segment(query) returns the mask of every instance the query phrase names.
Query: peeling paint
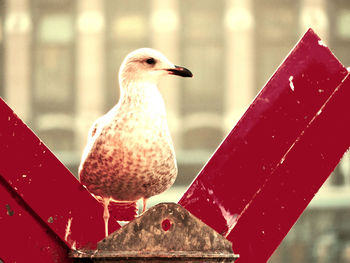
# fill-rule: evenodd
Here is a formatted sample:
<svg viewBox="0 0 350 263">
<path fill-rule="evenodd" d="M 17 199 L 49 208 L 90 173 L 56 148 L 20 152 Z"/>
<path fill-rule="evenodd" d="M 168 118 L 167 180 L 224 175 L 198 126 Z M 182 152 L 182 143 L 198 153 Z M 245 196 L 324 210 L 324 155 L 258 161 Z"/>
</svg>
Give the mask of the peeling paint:
<svg viewBox="0 0 350 263">
<path fill-rule="evenodd" d="M 321 47 L 322 46 L 327 47 L 327 45 L 321 40 L 319 40 L 318 43 Z"/>
<path fill-rule="evenodd" d="M 9 204 L 4 205 L 6 206 L 7 214 L 7 215 L 12 216 L 14 215 L 14 212 L 11 208 Z"/>
<path fill-rule="evenodd" d="M 295 88 L 293 82 L 293 76 L 290 76 L 289 79 L 289 84 L 292 91 L 294 91 Z"/>
<path fill-rule="evenodd" d="M 66 242 L 68 239 L 68 237 L 71 233 L 71 225 L 73 218 L 69 218 L 66 225 L 65 233 L 65 237 L 64 238 Z"/>
<path fill-rule="evenodd" d="M 285 156 L 283 156 L 280 161 L 280 165 L 281 163 L 282 165 L 285 160 Z"/>
<path fill-rule="evenodd" d="M 222 217 L 225 219 L 227 230 L 223 233 L 226 238 L 230 233 L 232 229 L 233 229 L 237 222 L 238 216 L 238 214 L 232 214 L 229 210 L 224 207 L 222 203 L 216 198 L 214 196 L 214 203 L 217 203 L 217 205 L 220 210 Z"/>
<path fill-rule="evenodd" d="M 47 221 L 49 222 L 47 223 L 53 223 L 53 217 L 51 217 L 53 216 L 49 217 Z"/>
</svg>

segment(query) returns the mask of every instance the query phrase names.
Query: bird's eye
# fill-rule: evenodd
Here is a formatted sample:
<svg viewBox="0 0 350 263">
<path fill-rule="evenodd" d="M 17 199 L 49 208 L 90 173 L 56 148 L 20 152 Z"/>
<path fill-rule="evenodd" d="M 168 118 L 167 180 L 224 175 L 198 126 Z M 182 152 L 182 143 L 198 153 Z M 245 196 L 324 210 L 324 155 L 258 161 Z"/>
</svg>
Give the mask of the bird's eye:
<svg viewBox="0 0 350 263">
<path fill-rule="evenodd" d="M 154 58 L 148 58 L 146 61 L 146 63 L 150 65 L 154 65 L 156 62 Z"/>
</svg>

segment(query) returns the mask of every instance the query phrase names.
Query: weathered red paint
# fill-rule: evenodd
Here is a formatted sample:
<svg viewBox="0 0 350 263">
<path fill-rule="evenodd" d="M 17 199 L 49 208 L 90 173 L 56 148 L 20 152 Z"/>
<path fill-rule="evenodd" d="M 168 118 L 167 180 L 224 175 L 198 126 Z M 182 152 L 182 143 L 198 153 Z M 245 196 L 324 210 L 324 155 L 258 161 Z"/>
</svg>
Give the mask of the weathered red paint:
<svg viewBox="0 0 350 263">
<path fill-rule="evenodd" d="M 350 146 L 345 131 L 337 131 L 342 127 L 349 133 L 349 128 L 344 123 L 348 117 L 344 117 L 345 97 L 338 108 L 327 105 L 339 99 L 340 90 L 335 91 L 348 75 L 347 71 L 313 32 L 309 30 L 275 73 L 225 140 L 199 174 L 179 202 L 183 206 L 196 216 L 233 242 L 234 252 L 240 254 L 239 263 L 266 262 L 275 249 L 335 166 L 344 152 Z M 321 108 L 323 113 L 318 115 Z"/>
<path fill-rule="evenodd" d="M 350 147 L 350 114 L 345 114 L 349 109 L 350 87 L 350 80 L 348 76 L 345 81 L 340 85 L 320 112 L 299 137 L 279 165 L 275 169 L 248 206 L 240 215 L 235 226 L 227 238 L 232 241 L 236 250 L 245 255 L 244 260 L 237 262 L 257 262 L 254 249 L 258 249 L 259 257 L 268 259 L 292 226 L 338 163 L 344 152 Z"/>
<path fill-rule="evenodd" d="M 4 263 L 13 262 L 64 262 L 68 263 L 73 261 L 68 258 L 68 248 L 46 224 L 31 209 L 4 180 L 0 176 L 0 258 Z"/>
<path fill-rule="evenodd" d="M 36 226 L 48 227 L 62 240 L 60 245 L 64 243 L 71 248 L 95 247 L 98 241 L 104 238 L 103 207 L 90 194 L 69 171 L 36 136 L 16 115 L 1 98 L 0 101 L 0 176 L 2 184 L 6 184 L 11 188 L 2 187 L 1 194 L 0 210 L 2 214 L 6 212 L 6 206 L 13 198 L 12 203 L 17 199 L 22 201 L 18 205 L 25 204 L 30 208 L 30 213 L 35 221 L 40 219 Z M 11 217 L 5 215 L 0 217 L 0 225 L 5 227 L 1 233 L 0 242 L 7 242 L 7 236 L 21 237 L 23 235 L 22 228 L 18 226 L 18 220 L 14 220 L 17 216 Z M 111 216 L 116 216 L 121 213 L 128 214 L 124 217 L 130 218 L 130 214 L 135 215 L 135 209 L 131 207 L 122 211 L 119 207 L 112 205 Z M 19 249 L 25 256 L 32 246 L 14 246 L 6 251 L 6 254 L 18 254 Z M 115 220 L 110 220 L 109 229 L 113 231 L 121 227 Z M 33 233 L 32 238 L 40 242 L 41 236 Z M 7 192 L 10 189 L 14 192 L 9 196 Z M 26 222 L 26 227 L 31 228 Z M 4 257 L 2 252 L 0 258 Z"/>
</svg>

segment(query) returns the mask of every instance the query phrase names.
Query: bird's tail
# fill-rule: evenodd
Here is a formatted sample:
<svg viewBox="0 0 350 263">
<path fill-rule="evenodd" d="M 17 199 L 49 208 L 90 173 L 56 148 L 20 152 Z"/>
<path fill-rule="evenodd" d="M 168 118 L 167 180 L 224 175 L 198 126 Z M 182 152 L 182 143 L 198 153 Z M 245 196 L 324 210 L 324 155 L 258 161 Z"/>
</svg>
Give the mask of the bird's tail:
<svg viewBox="0 0 350 263">
<path fill-rule="evenodd" d="M 130 221 L 136 218 L 138 209 L 137 202 L 116 202 L 112 201 L 109 205 L 110 217 L 118 221 Z"/>
</svg>

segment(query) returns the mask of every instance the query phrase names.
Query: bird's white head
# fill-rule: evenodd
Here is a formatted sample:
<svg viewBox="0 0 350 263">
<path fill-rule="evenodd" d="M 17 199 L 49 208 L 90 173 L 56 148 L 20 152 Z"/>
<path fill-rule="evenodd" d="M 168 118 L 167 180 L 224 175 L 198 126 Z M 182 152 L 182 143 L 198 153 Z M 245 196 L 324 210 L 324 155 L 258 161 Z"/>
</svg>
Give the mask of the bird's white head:
<svg viewBox="0 0 350 263">
<path fill-rule="evenodd" d="M 142 48 L 134 51 L 128 54 L 124 60 L 120 68 L 119 75 L 119 80 L 121 87 L 126 87 L 128 83 L 133 82 L 140 82 L 153 84 L 157 84 L 159 80 L 162 76 L 169 75 L 176 75 L 184 77 L 193 77 L 192 73 L 187 69 L 183 67 L 177 66 L 170 62 L 163 54 L 156 50 L 149 48 Z"/>
</svg>

